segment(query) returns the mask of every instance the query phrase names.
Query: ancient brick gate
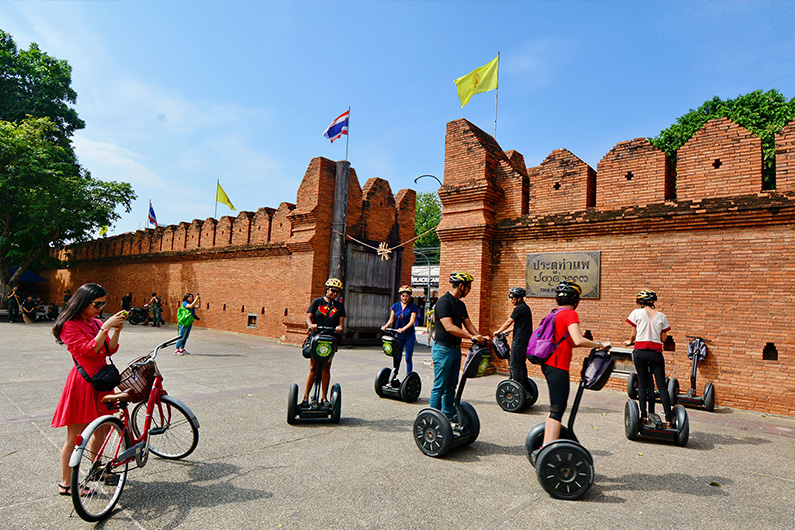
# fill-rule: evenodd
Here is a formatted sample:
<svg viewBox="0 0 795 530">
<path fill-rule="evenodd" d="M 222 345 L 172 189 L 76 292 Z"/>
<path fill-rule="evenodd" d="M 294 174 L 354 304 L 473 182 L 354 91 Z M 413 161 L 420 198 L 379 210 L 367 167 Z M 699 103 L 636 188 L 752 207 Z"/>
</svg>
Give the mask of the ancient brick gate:
<svg viewBox="0 0 795 530">
<path fill-rule="evenodd" d="M 394 303 L 399 286 L 402 257 L 402 248 L 394 249 L 389 260 L 382 260 L 373 250 L 350 240 L 346 245 L 346 267 L 344 301 L 346 312 L 346 342 L 372 343 L 377 339 L 380 328 L 388 319 L 389 307 Z"/>
</svg>

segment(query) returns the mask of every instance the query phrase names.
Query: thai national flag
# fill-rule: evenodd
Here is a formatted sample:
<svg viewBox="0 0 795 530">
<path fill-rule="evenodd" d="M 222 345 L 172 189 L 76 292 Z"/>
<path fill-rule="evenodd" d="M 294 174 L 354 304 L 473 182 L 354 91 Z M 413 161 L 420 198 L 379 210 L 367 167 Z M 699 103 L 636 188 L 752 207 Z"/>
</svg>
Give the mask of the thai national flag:
<svg viewBox="0 0 795 530">
<path fill-rule="evenodd" d="M 327 138 L 332 142 L 341 137 L 342 134 L 348 135 L 349 115 L 350 109 L 342 114 L 332 122 L 324 132 L 323 136 Z"/>
<path fill-rule="evenodd" d="M 148 219 L 148 221 L 152 223 L 157 227 L 158 225 L 156 218 L 156 216 L 150 200 L 149 206 Z"/>
</svg>

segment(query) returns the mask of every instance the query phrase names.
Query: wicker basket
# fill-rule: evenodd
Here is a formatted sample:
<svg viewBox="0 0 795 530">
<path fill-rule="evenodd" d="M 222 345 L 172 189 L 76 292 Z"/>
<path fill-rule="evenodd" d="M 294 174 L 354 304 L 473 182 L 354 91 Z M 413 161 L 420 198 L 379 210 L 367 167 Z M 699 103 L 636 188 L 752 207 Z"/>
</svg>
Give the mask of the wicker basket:
<svg viewBox="0 0 795 530">
<path fill-rule="evenodd" d="M 130 398 L 130 402 L 136 403 L 147 400 L 154 381 L 156 366 L 154 362 L 143 363 L 149 359 L 148 355 L 131 362 L 125 370 L 120 375 L 122 380 L 117 387 L 120 391 L 129 393 Z"/>
</svg>

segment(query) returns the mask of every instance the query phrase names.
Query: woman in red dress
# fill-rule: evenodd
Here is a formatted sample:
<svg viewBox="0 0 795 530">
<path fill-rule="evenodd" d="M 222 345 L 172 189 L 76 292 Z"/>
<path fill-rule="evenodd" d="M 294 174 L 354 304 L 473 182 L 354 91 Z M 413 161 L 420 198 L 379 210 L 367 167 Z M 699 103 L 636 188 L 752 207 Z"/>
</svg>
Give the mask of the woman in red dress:
<svg viewBox="0 0 795 530">
<path fill-rule="evenodd" d="M 103 323 L 97 317 L 107 302 L 105 289 L 97 284 L 85 284 L 74 293 L 64 310 L 57 319 L 52 332 L 59 344 L 65 344 L 70 354 L 92 378 L 106 363 L 106 358 L 117 351 L 119 335 L 124 325 L 126 314 L 122 311 L 110 317 Z M 75 439 L 91 421 L 109 412 L 99 400 L 110 392 L 99 392 L 86 380 L 80 375 L 73 363 L 52 421 L 52 427 L 67 427 L 67 437 L 61 453 L 61 466 L 62 478 L 58 486 L 60 495 L 70 495 L 70 476 L 69 459 L 75 443 Z"/>
</svg>

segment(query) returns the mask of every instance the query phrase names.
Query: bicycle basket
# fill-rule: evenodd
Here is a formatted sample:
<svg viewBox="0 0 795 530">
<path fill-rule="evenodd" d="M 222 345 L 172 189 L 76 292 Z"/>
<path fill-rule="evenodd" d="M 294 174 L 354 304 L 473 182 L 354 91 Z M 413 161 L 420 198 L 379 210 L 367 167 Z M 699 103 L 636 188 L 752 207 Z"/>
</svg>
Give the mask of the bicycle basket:
<svg viewBox="0 0 795 530">
<path fill-rule="evenodd" d="M 130 398 L 130 402 L 137 403 L 148 399 L 151 388 L 153 384 L 156 371 L 156 366 L 154 362 L 145 362 L 150 358 L 148 355 L 132 361 L 121 374 L 121 383 L 117 386 L 120 391 L 129 393 Z"/>
</svg>

